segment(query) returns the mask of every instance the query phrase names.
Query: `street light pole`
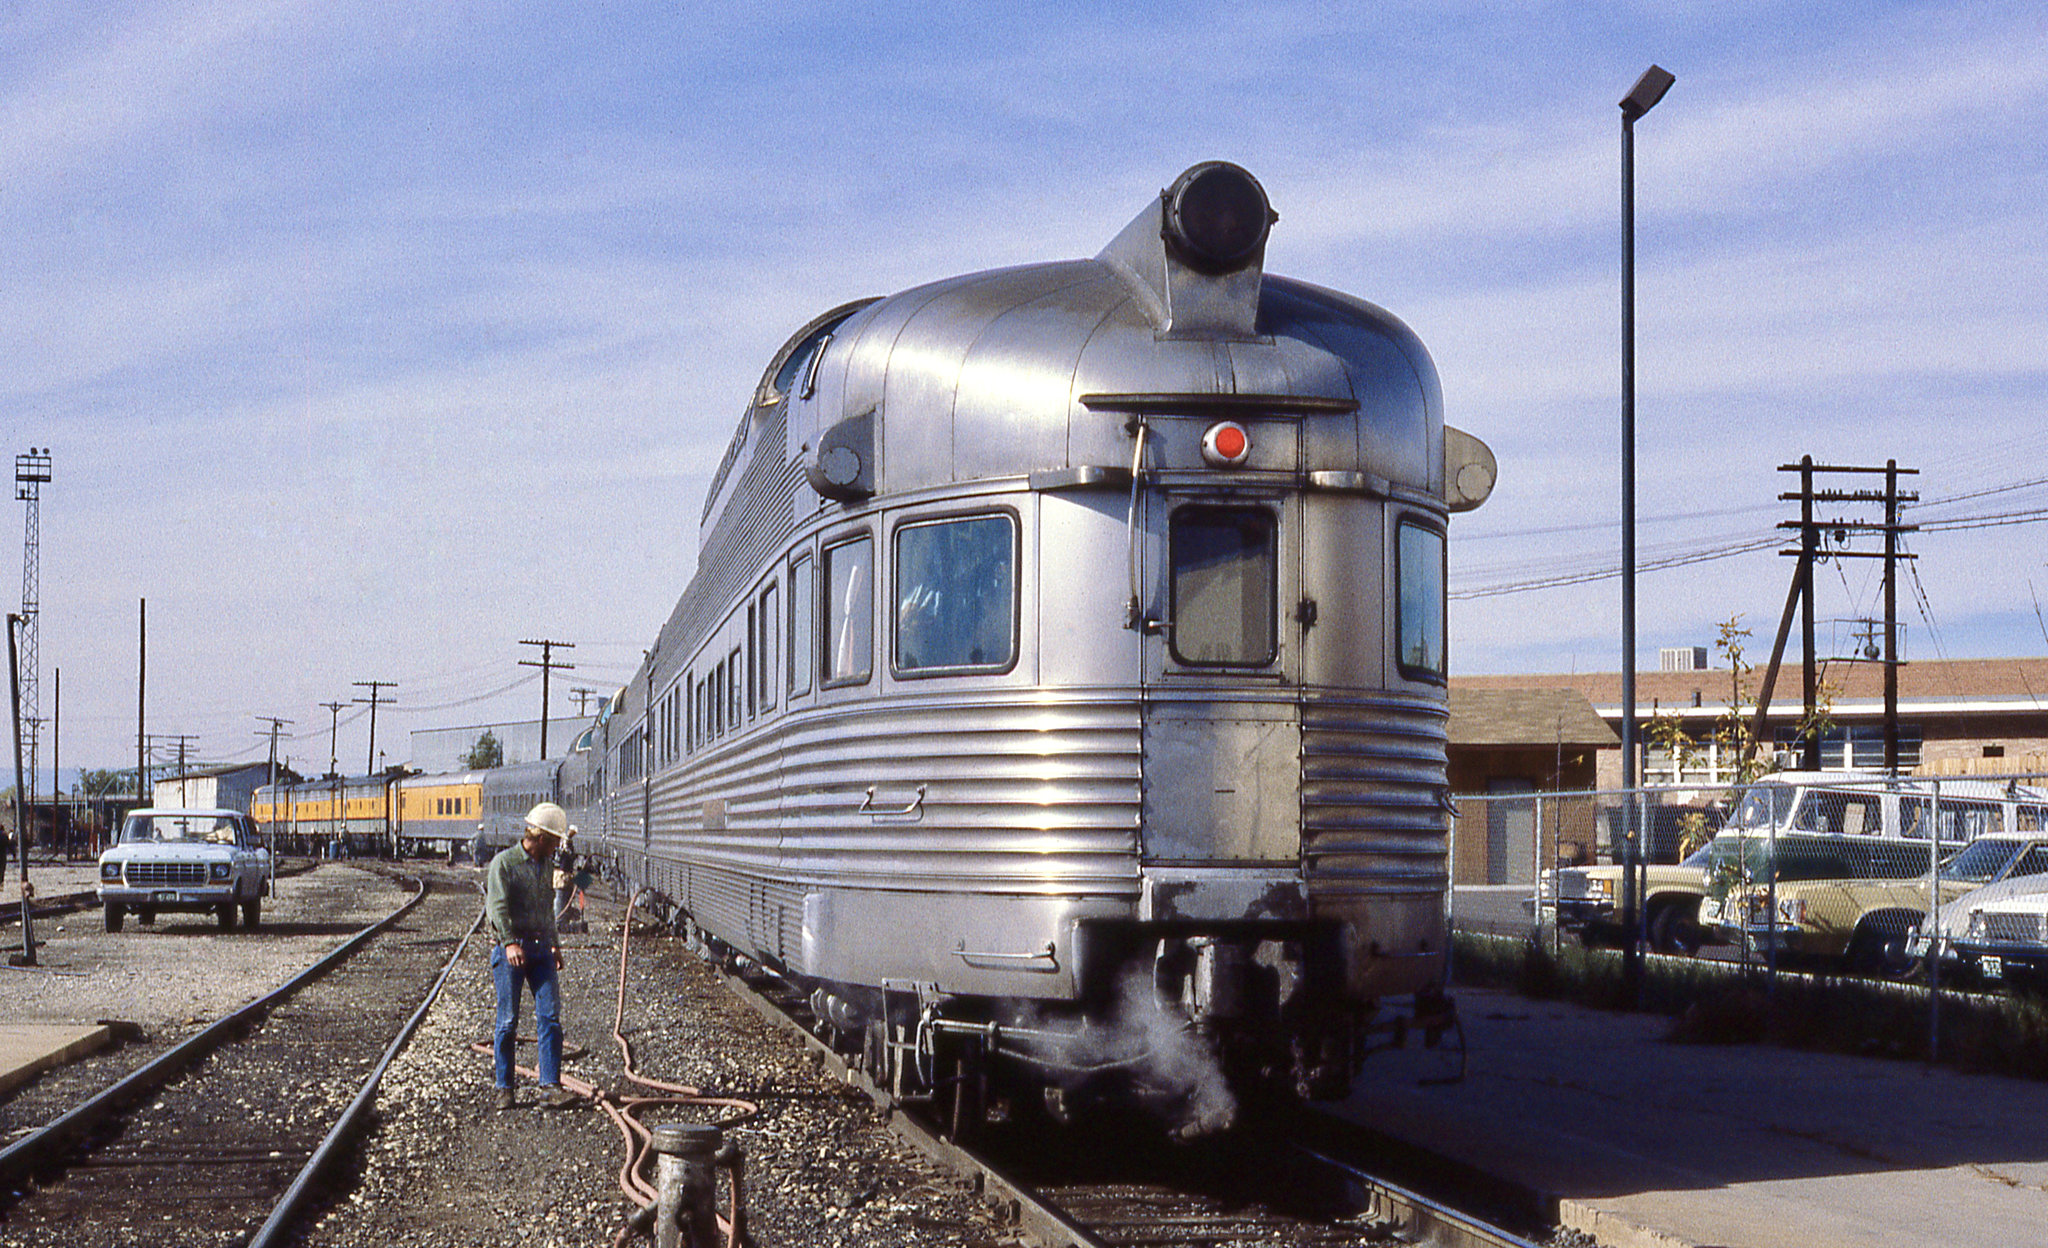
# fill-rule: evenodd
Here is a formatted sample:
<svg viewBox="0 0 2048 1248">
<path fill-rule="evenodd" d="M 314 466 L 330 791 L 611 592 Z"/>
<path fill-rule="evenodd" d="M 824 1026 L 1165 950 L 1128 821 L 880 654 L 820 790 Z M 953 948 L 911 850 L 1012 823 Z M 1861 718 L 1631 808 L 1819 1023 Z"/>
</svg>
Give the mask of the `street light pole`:
<svg viewBox="0 0 2048 1248">
<path fill-rule="evenodd" d="M 1628 938 L 1625 948 L 1624 977 L 1632 995 L 1640 981 L 1641 965 L 1639 872 L 1646 862 L 1637 821 L 1636 598 L 1634 192 L 1633 126 L 1636 120 L 1655 107 L 1676 78 L 1654 63 L 1620 102 L 1623 124 L 1622 160 L 1624 255 L 1622 283 L 1622 410 L 1621 444 L 1622 572 L 1622 767 L 1624 854 L 1622 922 Z"/>
</svg>

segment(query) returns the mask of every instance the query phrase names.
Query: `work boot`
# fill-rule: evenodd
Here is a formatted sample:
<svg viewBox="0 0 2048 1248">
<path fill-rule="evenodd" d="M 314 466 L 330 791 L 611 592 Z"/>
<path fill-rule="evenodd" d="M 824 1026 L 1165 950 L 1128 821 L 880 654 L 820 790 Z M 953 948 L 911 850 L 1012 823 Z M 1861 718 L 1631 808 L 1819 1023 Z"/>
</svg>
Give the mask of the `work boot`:
<svg viewBox="0 0 2048 1248">
<path fill-rule="evenodd" d="M 515 1090 L 507 1085 L 495 1088 L 493 1096 L 492 1109 L 499 1111 L 510 1110 L 516 1106 Z"/>
<path fill-rule="evenodd" d="M 578 1106 L 583 1098 L 559 1085 L 550 1085 L 542 1089 L 543 1096 L 542 1103 L 547 1109 L 565 1109 Z"/>
</svg>

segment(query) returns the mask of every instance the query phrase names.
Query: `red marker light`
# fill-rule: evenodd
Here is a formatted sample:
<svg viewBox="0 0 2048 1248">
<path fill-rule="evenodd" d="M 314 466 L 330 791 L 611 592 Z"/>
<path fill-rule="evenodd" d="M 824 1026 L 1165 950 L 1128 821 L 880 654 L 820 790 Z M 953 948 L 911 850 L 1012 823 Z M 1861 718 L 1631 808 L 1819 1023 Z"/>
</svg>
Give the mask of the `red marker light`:
<svg viewBox="0 0 2048 1248">
<path fill-rule="evenodd" d="M 1205 462 L 1216 467 L 1232 467 L 1242 465 L 1248 458 L 1251 447 L 1249 432 L 1240 424 L 1232 420 L 1214 424 L 1205 432 L 1202 442 L 1202 452 Z"/>
</svg>

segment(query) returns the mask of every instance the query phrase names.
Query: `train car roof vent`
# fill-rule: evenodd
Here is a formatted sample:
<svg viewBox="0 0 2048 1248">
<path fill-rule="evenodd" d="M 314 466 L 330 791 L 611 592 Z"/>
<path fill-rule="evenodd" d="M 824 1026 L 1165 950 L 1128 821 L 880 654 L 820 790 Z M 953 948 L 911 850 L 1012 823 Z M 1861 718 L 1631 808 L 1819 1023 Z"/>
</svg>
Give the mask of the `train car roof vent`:
<svg viewBox="0 0 2048 1248">
<path fill-rule="evenodd" d="M 1131 222 L 1097 257 L 1125 278 L 1163 337 L 1213 337 L 1248 338 L 1255 336 L 1265 245 L 1271 226 L 1278 220 L 1260 184 L 1249 172 L 1230 162 L 1208 161 L 1187 169 Z"/>
</svg>

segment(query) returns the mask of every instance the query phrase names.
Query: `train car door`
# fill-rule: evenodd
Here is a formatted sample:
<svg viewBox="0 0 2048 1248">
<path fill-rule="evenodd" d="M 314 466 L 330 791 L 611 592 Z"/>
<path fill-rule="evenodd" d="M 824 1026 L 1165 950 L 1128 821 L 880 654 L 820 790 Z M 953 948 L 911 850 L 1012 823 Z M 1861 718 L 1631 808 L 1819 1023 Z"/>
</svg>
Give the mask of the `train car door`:
<svg viewBox="0 0 2048 1248">
<path fill-rule="evenodd" d="M 1302 596 L 1300 495 L 1292 491 L 1190 485 L 1147 489 L 1142 500 L 1145 557 L 1141 577 L 1143 788 L 1143 856 L 1149 861 L 1195 865 L 1299 860 L 1301 631 L 1295 615 Z"/>
</svg>

